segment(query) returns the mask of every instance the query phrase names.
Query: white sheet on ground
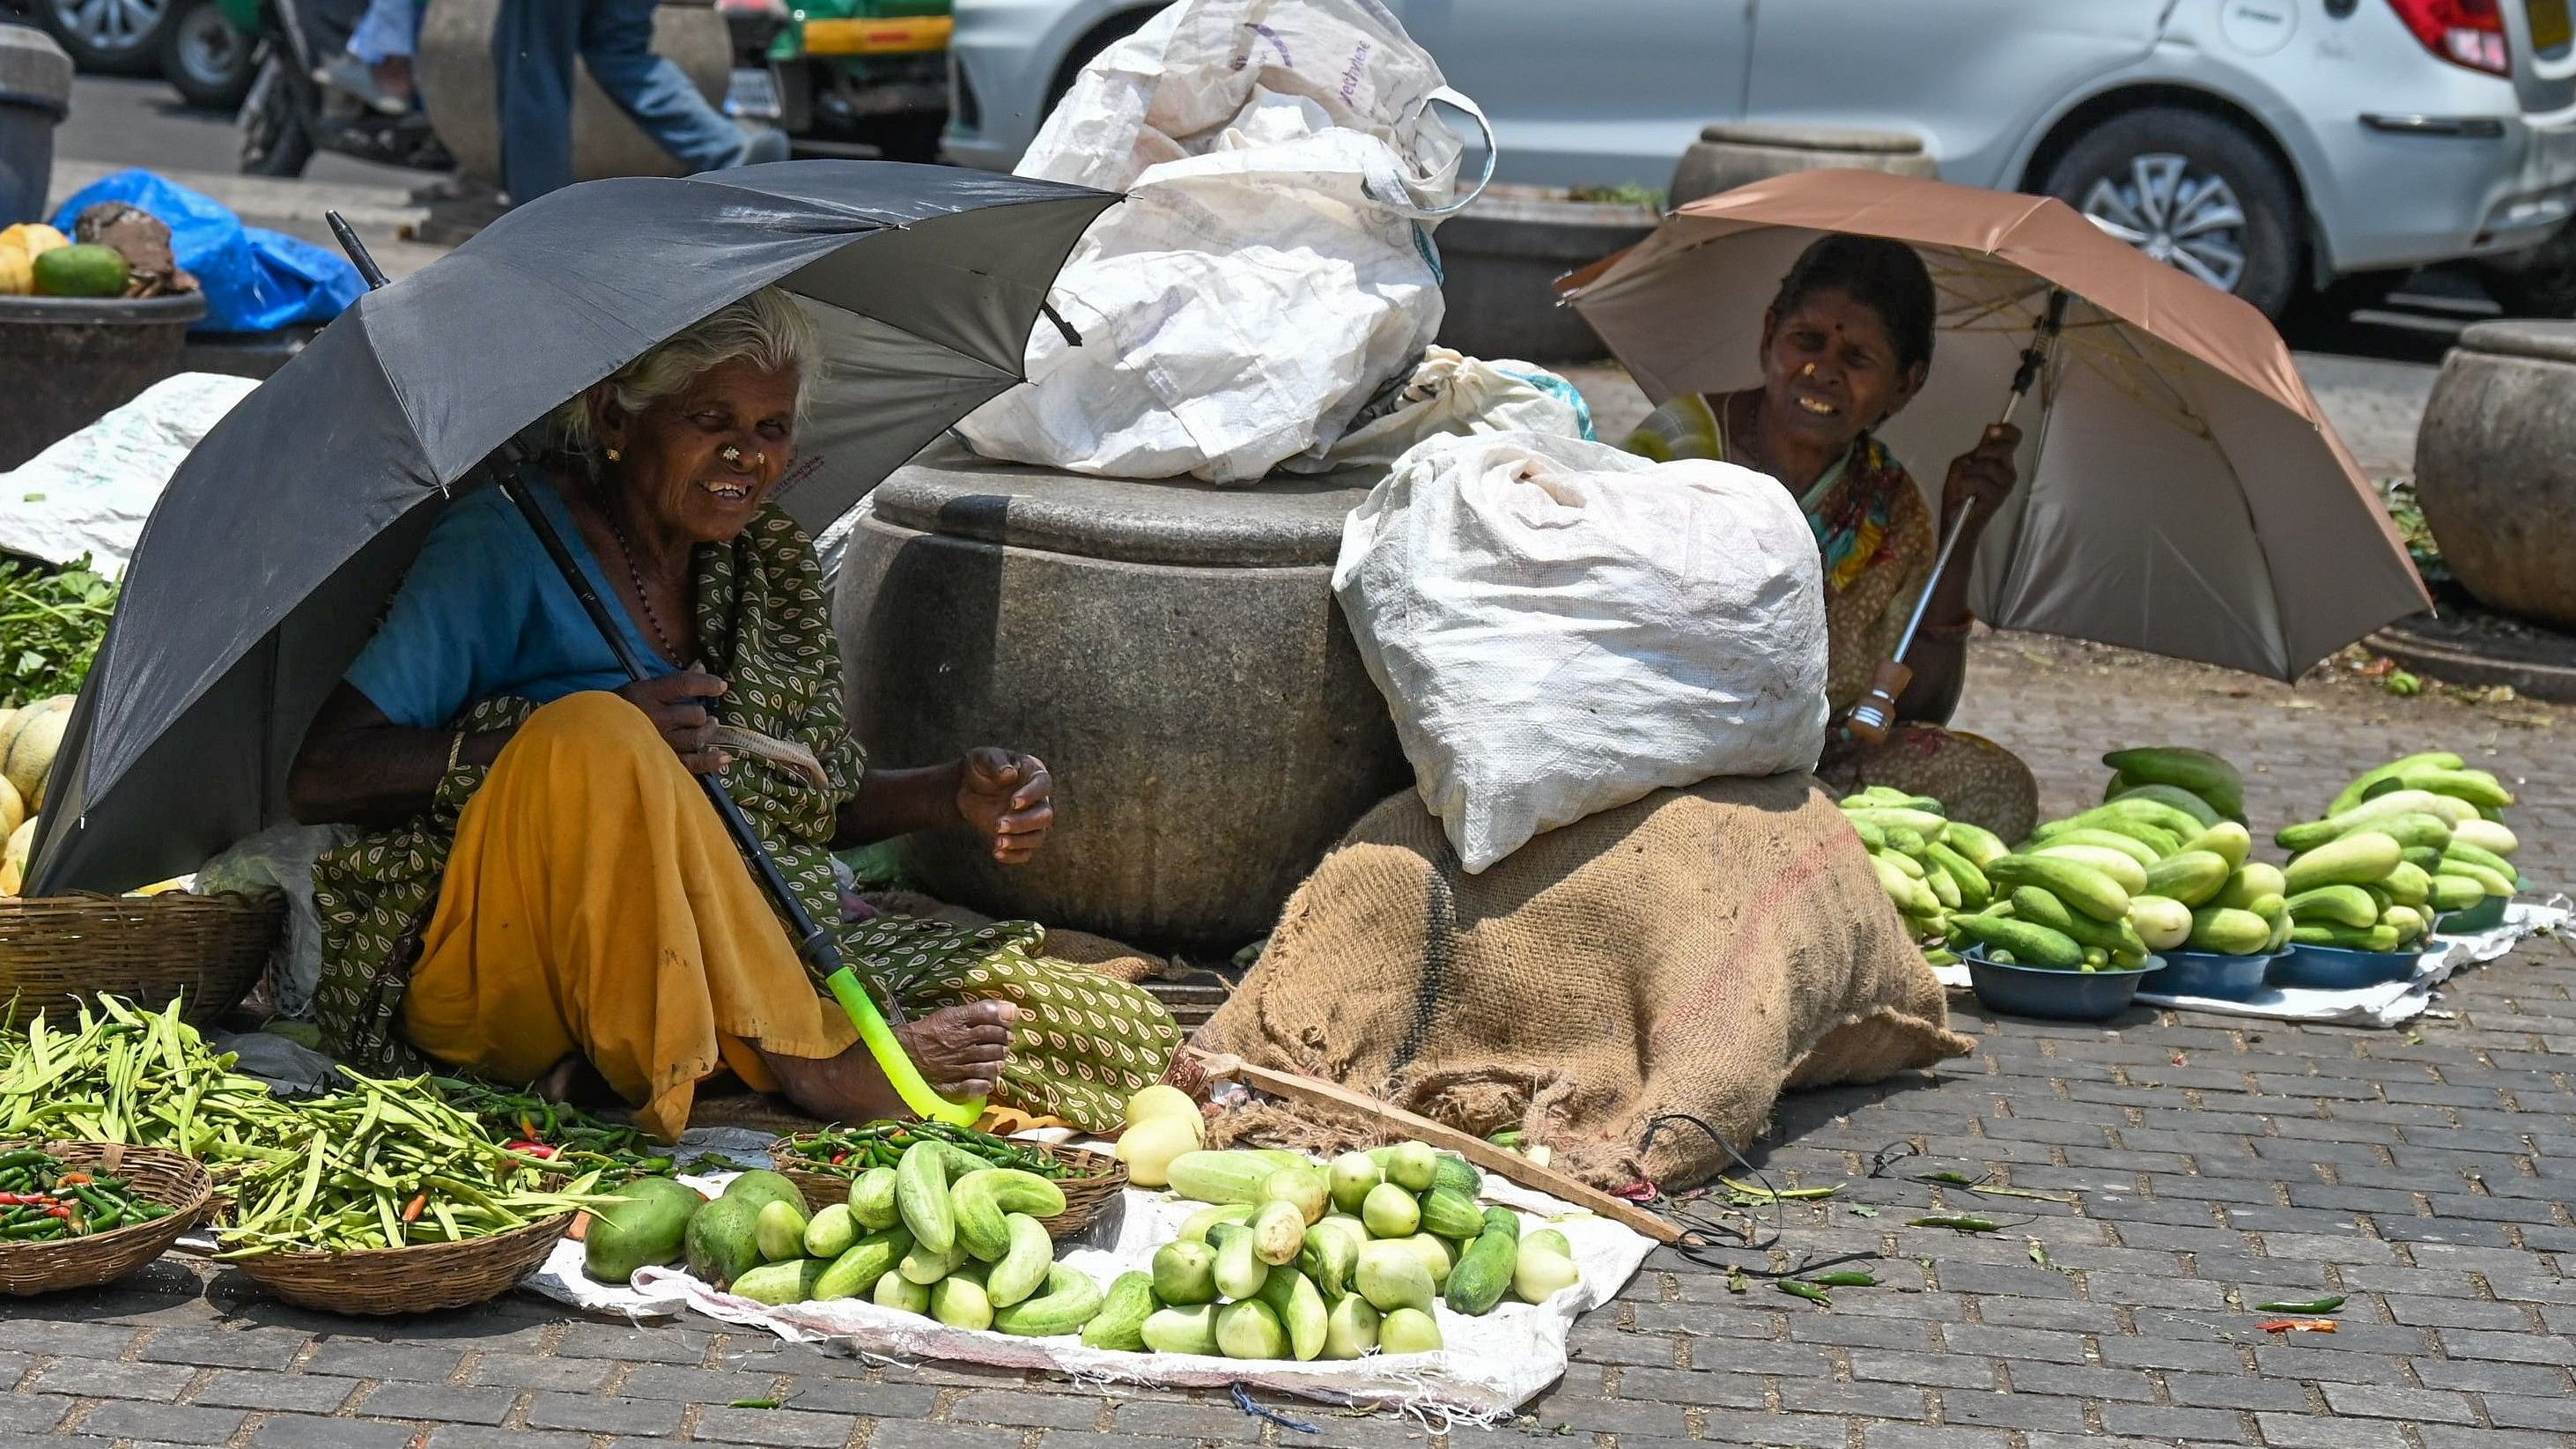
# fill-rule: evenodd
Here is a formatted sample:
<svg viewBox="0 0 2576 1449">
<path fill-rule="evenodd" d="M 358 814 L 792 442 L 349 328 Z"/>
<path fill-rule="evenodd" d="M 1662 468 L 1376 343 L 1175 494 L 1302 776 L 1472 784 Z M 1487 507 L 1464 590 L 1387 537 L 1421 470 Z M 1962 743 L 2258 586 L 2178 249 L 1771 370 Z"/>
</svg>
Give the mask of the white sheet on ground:
<svg viewBox="0 0 2576 1449">
<path fill-rule="evenodd" d="M 1565 1372 L 1568 1328 L 1580 1314 L 1610 1300 L 1632 1278 L 1653 1246 L 1642 1234 L 1548 1196 L 1488 1176 L 1485 1199 L 1546 1220 L 1568 1238 L 1583 1280 L 1541 1306 L 1509 1301 L 1482 1317 L 1435 1309 L 1446 1345 L 1443 1352 L 1334 1362 L 1246 1362 L 1209 1356 L 1116 1352 L 1085 1348 L 1076 1335 L 1038 1340 L 956 1328 L 856 1299 L 775 1308 L 723 1294 L 678 1269 L 646 1268 L 625 1288 L 594 1283 L 581 1270 L 581 1246 L 568 1241 L 521 1286 L 577 1308 L 640 1317 L 670 1315 L 686 1307 L 728 1323 L 766 1330 L 791 1341 L 829 1343 L 855 1352 L 1051 1370 L 1089 1384 L 1220 1387 L 1240 1382 L 1320 1400 L 1407 1410 L 1430 1422 L 1491 1422 L 1507 1416 Z M 1059 1257 L 1107 1287 L 1124 1271 L 1148 1269 L 1154 1250 L 1175 1238 L 1183 1221 L 1202 1206 L 1131 1186 L 1115 1224 L 1104 1221 Z"/>
<path fill-rule="evenodd" d="M 87 553 L 101 576 L 120 578 L 141 528 L 177 466 L 212 426 L 258 384 L 253 380 L 211 373 L 180 373 L 156 383 L 95 422 L 59 440 L 0 479 L 0 548 L 65 565 Z"/>
</svg>

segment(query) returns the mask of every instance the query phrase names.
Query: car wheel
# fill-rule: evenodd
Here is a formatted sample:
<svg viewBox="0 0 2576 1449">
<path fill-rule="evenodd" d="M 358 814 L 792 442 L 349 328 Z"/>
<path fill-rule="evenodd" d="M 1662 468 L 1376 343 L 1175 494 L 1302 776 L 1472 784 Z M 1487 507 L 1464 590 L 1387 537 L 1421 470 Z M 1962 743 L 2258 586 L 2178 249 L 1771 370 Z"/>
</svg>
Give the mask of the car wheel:
<svg viewBox="0 0 2576 1449">
<path fill-rule="evenodd" d="M 237 110 L 249 88 L 255 68 L 253 40 L 232 25 L 215 0 L 182 0 L 178 14 L 165 28 L 161 48 L 161 73 L 191 106 L 229 115 Z"/>
<path fill-rule="evenodd" d="M 2509 317 L 2564 319 L 2576 316 L 2576 224 L 2563 228 L 2549 240 L 2526 250 L 2477 259 L 2473 266 L 2480 282 Z"/>
<path fill-rule="evenodd" d="M 158 63 L 164 31 L 174 8 L 174 0 L 35 0 L 36 19 L 58 40 L 80 70 L 122 73 L 148 72 Z"/>
<path fill-rule="evenodd" d="M 2290 179 L 2263 146 L 2231 122 L 2199 111 L 2151 106 L 2118 114 L 2082 134 L 2051 168 L 2043 190 L 2075 207 L 2112 234 L 2162 261 L 2242 298 L 2273 318 L 2281 315 L 2296 289 L 2301 251 L 2297 196 Z"/>
<path fill-rule="evenodd" d="M 1114 16 L 1096 26 L 1073 44 L 1050 82 L 1044 111 L 1050 115 L 1076 82 L 1084 68 L 1103 51 L 1141 28 L 1156 12 L 1156 7 L 1149 6 Z"/>
</svg>

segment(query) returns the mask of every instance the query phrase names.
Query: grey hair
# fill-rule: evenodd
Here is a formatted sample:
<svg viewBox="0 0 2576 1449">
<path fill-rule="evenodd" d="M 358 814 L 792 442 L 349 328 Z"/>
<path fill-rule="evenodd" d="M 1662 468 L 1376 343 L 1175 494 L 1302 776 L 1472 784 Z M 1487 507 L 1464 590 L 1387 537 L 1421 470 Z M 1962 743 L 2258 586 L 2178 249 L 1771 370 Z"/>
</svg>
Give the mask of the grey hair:
<svg viewBox="0 0 2576 1449">
<path fill-rule="evenodd" d="M 811 318 L 790 295 L 773 285 L 754 292 L 709 314 L 627 363 L 603 382 L 608 400 L 631 416 L 677 392 L 706 370 L 729 361 L 746 360 L 771 373 L 793 371 L 798 379 L 793 418 L 801 423 L 824 368 L 820 336 Z M 593 472 L 598 466 L 601 448 L 593 400 L 597 389 L 587 389 L 555 410 L 544 428 L 547 450 Z"/>
</svg>

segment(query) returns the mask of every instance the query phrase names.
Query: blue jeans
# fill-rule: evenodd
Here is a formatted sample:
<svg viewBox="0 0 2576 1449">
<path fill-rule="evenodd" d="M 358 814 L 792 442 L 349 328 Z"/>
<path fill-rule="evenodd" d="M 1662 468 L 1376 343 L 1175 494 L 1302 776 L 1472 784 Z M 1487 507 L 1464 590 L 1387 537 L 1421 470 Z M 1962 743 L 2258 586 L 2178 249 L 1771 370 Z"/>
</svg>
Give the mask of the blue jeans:
<svg viewBox="0 0 2576 1449">
<path fill-rule="evenodd" d="M 576 54 L 602 89 L 655 141 L 692 172 L 741 165 L 747 151 L 746 135 L 707 101 L 676 64 L 651 52 L 652 20 L 657 0 L 502 0 L 494 25 L 493 50 L 501 138 L 503 185 L 515 205 L 573 183 L 571 131 L 573 67 Z"/>
<path fill-rule="evenodd" d="M 411 57 L 415 52 L 423 8 L 422 0 L 372 0 L 347 43 L 348 52 L 361 63 L 372 66 L 394 57 Z"/>
</svg>

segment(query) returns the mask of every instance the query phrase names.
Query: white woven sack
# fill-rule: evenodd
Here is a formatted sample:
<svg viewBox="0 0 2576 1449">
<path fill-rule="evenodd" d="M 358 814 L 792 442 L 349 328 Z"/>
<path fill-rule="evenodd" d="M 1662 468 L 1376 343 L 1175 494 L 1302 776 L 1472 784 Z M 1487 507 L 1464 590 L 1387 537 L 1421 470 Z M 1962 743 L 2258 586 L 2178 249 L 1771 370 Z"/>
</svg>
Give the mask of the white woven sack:
<svg viewBox="0 0 2576 1449">
<path fill-rule="evenodd" d="M 1192 476 L 1220 484 L 1256 481 L 1288 458 L 1322 456 L 1382 385 L 1414 368 L 1444 317 L 1439 265 L 1428 229 L 1474 198 L 1456 190 L 1461 143 L 1431 107 L 1449 103 L 1483 125 L 1481 111 L 1442 85 L 1436 65 L 1374 0 L 1184 0 L 1093 61 L 1023 160 L 1019 174 L 1129 190 L 1127 203 L 1102 215 L 1060 273 L 1051 300 L 1082 341 L 1040 328 L 1026 355 L 1028 382 L 962 421 L 958 433 L 982 455 L 1103 476 L 1145 478 Z"/>
<path fill-rule="evenodd" d="M 1437 65 L 1377 0 L 1181 0 L 1090 61 L 1023 155 L 1015 174 L 1113 190 L 1128 189 L 1153 166 L 1207 152 L 1265 95 L 1307 100 L 1318 109 L 1324 125 L 1373 135 L 1411 163 L 1410 182 L 1425 204 L 1437 204 L 1453 183 L 1462 145 L 1430 109 L 1435 102 L 1464 103 L 1446 87 Z"/>
<path fill-rule="evenodd" d="M 1366 664 L 1387 699 L 1422 792 L 1469 873 L 1481 872 L 1540 833 L 1667 788 L 1725 775 L 1758 776 L 1814 767 L 1825 735 L 1826 638 L 1819 554 L 1806 520 L 1776 480 L 1730 464 L 1699 460 L 1655 464 L 1606 445 L 1532 432 L 1432 438 L 1411 449 L 1348 520 L 1333 582 Z"/>
</svg>

